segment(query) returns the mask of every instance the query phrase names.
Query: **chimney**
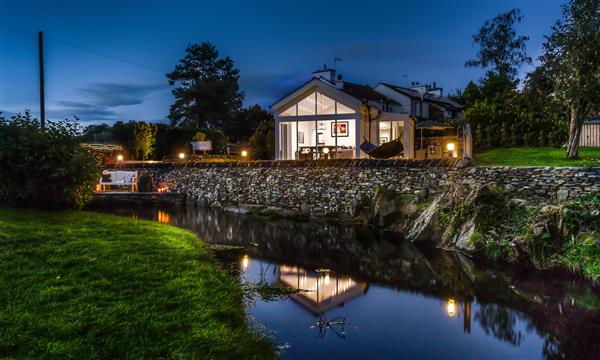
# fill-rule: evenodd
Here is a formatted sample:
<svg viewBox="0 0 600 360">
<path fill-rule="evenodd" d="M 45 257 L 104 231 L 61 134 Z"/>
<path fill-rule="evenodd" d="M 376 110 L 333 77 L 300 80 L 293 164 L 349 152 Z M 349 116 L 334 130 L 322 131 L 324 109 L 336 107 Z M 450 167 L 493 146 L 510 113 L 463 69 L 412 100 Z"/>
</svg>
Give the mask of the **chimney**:
<svg viewBox="0 0 600 360">
<path fill-rule="evenodd" d="M 344 87 L 344 82 L 342 76 L 342 74 L 338 74 L 336 79 L 335 82 L 335 87 L 339 89 L 343 89 Z"/>
<path fill-rule="evenodd" d="M 329 82 L 333 84 L 335 81 L 335 70 L 333 69 L 328 69 L 326 65 L 325 63 L 323 69 L 317 70 L 312 73 L 313 78 L 320 78 Z"/>
</svg>

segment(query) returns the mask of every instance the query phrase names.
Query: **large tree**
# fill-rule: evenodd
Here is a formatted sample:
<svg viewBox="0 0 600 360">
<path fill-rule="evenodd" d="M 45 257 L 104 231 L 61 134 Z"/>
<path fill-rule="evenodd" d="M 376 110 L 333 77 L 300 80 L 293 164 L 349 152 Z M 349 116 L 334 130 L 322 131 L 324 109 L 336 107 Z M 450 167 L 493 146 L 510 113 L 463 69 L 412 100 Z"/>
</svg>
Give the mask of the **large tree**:
<svg viewBox="0 0 600 360">
<path fill-rule="evenodd" d="M 238 86 L 239 70 L 234 67 L 234 63 L 229 57 L 219 58 L 219 54 L 214 45 L 204 41 L 201 45 L 194 44 L 188 46 L 186 50 L 186 56 L 176 65 L 175 70 L 167 75 L 170 85 L 174 86 L 172 93 L 176 101 L 171 105 L 169 117 L 172 126 L 193 126 L 197 129 L 208 127 L 223 127 L 227 122 L 232 120 L 242 106 L 243 95 Z"/>
<path fill-rule="evenodd" d="M 486 21 L 481 29 L 472 37 L 475 44 L 479 45 L 479 50 L 475 58 L 466 62 L 465 66 L 470 67 L 477 67 L 488 68 L 497 75 L 509 78 L 515 81 L 518 68 L 524 63 L 531 63 L 531 58 L 527 56 L 526 49 L 526 42 L 530 39 L 527 36 L 517 35 L 515 28 L 515 24 L 520 22 L 523 18 L 519 9 L 514 9 L 510 11 L 497 16 L 491 20 Z"/>
<path fill-rule="evenodd" d="M 567 158 L 572 159 L 578 158 L 580 134 L 584 119 L 592 109 L 597 109 L 600 105 L 600 6 L 598 0 L 572 0 L 563 7 L 563 18 L 556 22 L 552 29 L 552 34 L 546 37 L 546 41 L 544 45 L 545 53 L 540 58 L 544 71 L 548 73 L 554 82 L 555 93 L 564 105 L 568 107 L 570 113 L 568 142 L 567 143 Z"/>
</svg>

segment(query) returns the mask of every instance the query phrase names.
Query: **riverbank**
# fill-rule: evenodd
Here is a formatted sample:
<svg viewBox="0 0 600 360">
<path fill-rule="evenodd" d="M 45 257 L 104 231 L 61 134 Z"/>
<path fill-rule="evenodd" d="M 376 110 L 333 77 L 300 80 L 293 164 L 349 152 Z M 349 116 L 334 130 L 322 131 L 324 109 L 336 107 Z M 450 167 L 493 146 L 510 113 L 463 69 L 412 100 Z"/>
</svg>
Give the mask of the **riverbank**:
<svg viewBox="0 0 600 360">
<path fill-rule="evenodd" d="M 30 210 L 0 209 L 0 310 L 0 353 L 7 357 L 109 358 L 272 358 L 274 354 L 270 343 L 249 331 L 244 313 L 241 288 L 234 278 L 217 268 L 205 245 L 190 232 L 161 224 L 87 212 L 45 212 Z"/>
<path fill-rule="evenodd" d="M 471 188 L 455 187 L 436 197 L 401 195 L 384 191 L 378 192 L 375 201 L 365 206 L 363 216 L 378 226 L 403 235 L 405 240 L 413 242 L 427 242 L 439 247 L 458 251 L 490 260 L 529 266 L 539 270 L 568 269 L 582 275 L 596 284 L 600 283 L 600 198 L 596 195 L 591 195 L 551 202 L 527 199 L 505 189 L 492 185 Z"/>
</svg>

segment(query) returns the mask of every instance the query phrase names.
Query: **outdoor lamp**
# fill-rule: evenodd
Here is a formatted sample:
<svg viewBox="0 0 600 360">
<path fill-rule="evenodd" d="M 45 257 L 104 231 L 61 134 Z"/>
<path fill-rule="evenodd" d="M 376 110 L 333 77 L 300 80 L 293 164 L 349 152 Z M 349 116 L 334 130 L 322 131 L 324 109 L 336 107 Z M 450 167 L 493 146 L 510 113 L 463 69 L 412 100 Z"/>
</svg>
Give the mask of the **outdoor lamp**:
<svg viewBox="0 0 600 360">
<path fill-rule="evenodd" d="M 245 157 L 249 154 L 248 153 L 246 150 L 242 150 L 241 152 L 241 156 L 244 157 Z"/>
<path fill-rule="evenodd" d="M 185 158 L 185 154 L 182 152 L 180 153 L 179 154 L 179 159 L 184 159 Z"/>
<path fill-rule="evenodd" d="M 123 161 L 124 158 L 122 154 L 118 154 L 120 155 L 117 155 L 117 161 Z"/>
<path fill-rule="evenodd" d="M 456 304 L 454 299 L 449 299 L 447 305 L 447 313 L 449 317 L 454 317 L 456 314 Z"/>
<path fill-rule="evenodd" d="M 453 143 L 448 143 L 447 146 L 447 150 L 450 151 L 454 151 L 455 149 L 455 144 Z"/>
</svg>

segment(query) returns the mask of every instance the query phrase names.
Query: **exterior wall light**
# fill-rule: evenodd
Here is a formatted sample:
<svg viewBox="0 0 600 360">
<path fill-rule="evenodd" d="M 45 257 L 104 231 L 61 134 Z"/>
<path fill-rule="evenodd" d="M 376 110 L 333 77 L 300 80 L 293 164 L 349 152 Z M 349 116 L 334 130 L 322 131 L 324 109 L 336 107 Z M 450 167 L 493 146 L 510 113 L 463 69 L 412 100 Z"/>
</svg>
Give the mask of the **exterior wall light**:
<svg viewBox="0 0 600 360">
<path fill-rule="evenodd" d="M 455 149 L 455 144 L 453 143 L 448 143 L 447 146 L 447 150 L 450 151 L 454 151 Z"/>
<path fill-rule="evenodd" d="M 241 152 L 241 156 L 243 157 L 247 157 L 248 156 L 248 152 L 246 150 L 242 150 Z"/>
<path fill-rule="evenodd" d="M 120 155 L 117 155 L 117 161 L 123 161 L 124 158 L 122 154 L 118 154 Z"/>
<path fill-rule="evenodd" d="M 182 152 L 178 155 L 180 160 L 181 158 L 183 160 L 185 157 L 185 153 Z"/>
</svg>

